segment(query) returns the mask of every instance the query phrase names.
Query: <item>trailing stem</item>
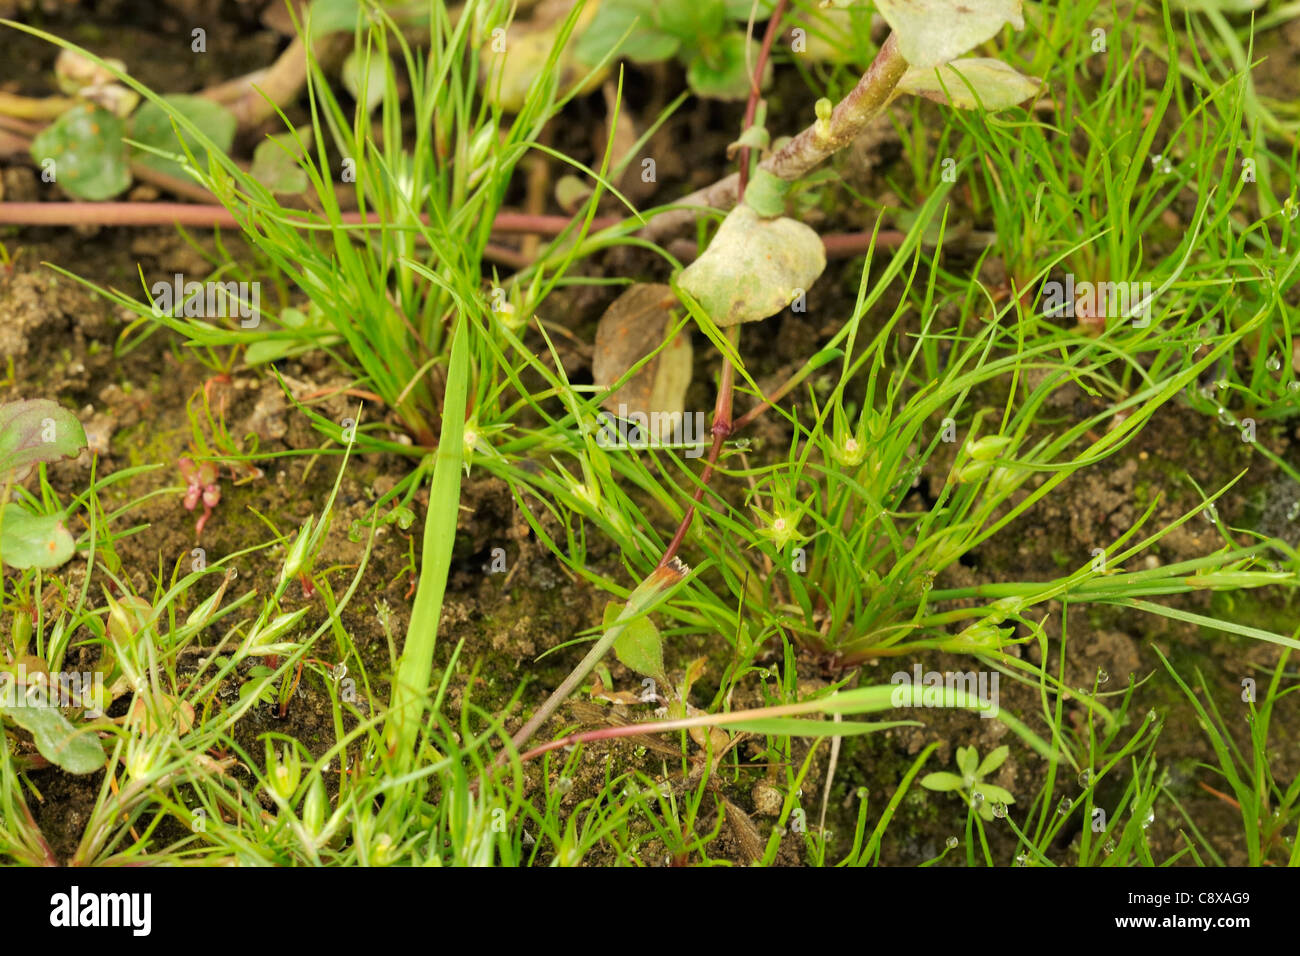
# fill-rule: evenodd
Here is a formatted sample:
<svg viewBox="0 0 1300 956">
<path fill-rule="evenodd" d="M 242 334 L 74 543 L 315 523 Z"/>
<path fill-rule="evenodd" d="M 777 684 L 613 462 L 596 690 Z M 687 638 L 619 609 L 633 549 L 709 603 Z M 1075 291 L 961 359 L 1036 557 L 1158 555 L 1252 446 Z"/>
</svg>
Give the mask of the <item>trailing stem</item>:
<svg viewBox="0 0 1300 956">
<path fill-rule="evenodd" d="M 801 178 L 862 133 L 870 122 L 882 113 L 893 97 L 898 83 L 907 69 L 907 63 L 899 52 L 896 38 L 891 32 L 870 67 L 854 88 L 833 110 L 827 121 L 818 120 L 764 160 L 759 167 L 791 183 Z M 642 237 L 654 240 L 690 224 L 701 210 L 708 208 L 729 209 L 737 203 L 741 194 L 740 173 L 735 173 L 680 200 L 676 208 L 656 216 L 641 232 Z"/>
</svg>

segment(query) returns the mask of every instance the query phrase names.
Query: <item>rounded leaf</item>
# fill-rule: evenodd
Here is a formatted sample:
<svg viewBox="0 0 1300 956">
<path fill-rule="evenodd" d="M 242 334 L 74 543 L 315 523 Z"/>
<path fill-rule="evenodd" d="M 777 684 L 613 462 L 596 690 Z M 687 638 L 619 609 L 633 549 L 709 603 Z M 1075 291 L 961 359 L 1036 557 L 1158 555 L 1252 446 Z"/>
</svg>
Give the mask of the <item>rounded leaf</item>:
<svg viewBox="0 0 1300 956">
<path fill-rule="evenodd" d="M 678 285 L 696 299 L 717 325 L 728 326 L 762 319 L 784 309 L 802 289 L 806 291 L 826 268 L 825 247 L 815 231 L 803 224 L 788 218 L 763 219 L 748 205 L 739 205 L 728 214 L 705 252 L 681 274 Z"/>
<path fill-rule="evenodd" d="M 75 551 L 74 540 L 64 524 L 62 515 L 32 515 L 13 503 L 4 506 L 0 535 L 0 559 L 6 565 L 22 570 L 35 567 L 45 569 L 57 568 L 69 560 Z"/>
<path fill-rule="evenodd" d="M 83 427 L 75 415 L 55 402 L 43 398 L 9 403 L 0 406 L 0 479 L 12 471 L 14 481 L 22 481 L 34 464 L 77 456 L 87 443 Z"/>
<path fill-rule="evenodd" d="M 760 45 L 747 39 L 743 33 L 734 32 L 723 35 L 706 50 L 701 50 L 690 60 L 687 70 L 688 85 L 699 96 L 724 100 L 745 100 L 750 92 L 749 64 L 757 62 Z M 767 61 L 760 86 L 766 85 L 771 75 L 771 62 Z"/>
<path fill-rule="evenodd" d="M 934 68 L 910 68 L 898 83 L 900 90 L 964 109 L 998 110 L 1013 106 L 1037 95 L 1043 86 L 1037 79 L 1026 77 L 1008 65 L 996 59 L 984 58 L 968 58 Z"/>
<path fill-rule="evenodd" d="M 167 110 L 152 101 L 144 104 L 133 117 L 131 138 L 138 143 L 171 153 L 180 154 L 184 153 L 172 122 L 172 113 L 182 116 L 191 122 L 223 152 L 228 152 L 232 145 L 237 124 L 235 116 L 223 106 L 209 99 L 185 95 L 173 95 L 164 98 Z M 182 167 L 174 161 L 146 151 L 136 149 L 132 159 L 162 173 L 180 178 L 185 176 Z M 184 141 L 201 164 L 205 155 L 188 134 Z"/>
<path fill-rule="evenodd" d="M 84 774 L 95 772 L 103 767 L 105 754 L 95 732 L 74 728 L 57 708 L 45 706 L 0 706 L 0 713 L 31 734 L 38 751 L 50 762 L 71 773 Z"/>
<path fill-rule="evenodd" d="M 876 0 L 876 7 L 898 37 L 899 51 L 910 66 L 927 70 L 952 60 L 993 37 L 1009 22 L 1018 30 L 1024 27 L 1020 0 L 895 0 Z"/>
<path fill-rule="evenodd" d="M 122 120 L 109 111 L 95 106 L 85 105 L 67 111 L 34 138 L 31 147 L 31 155 L 38 165 L 52 170 L 55 182 L 68 194 L 77 198 L 95 201 L 111 198 L 127 188 L 131 181 L 126 145 L 123 141 L 125 126 Z M 53 160 L 53 167 L 46 167 L 47 160 Z"/>
<path fill-rule="evenodd" d="M 609 387 L 623 377 L 634 366 L 661 346 L 672 324 L 676 299 L 670 287 L 662 284 L 635 284 L 628 289 L 608 308 L 598 324 L 592 368 L 594 383 L 601 388 Z M 693 353 L 688 330 L 683 330 L 655 356 L 603 402 L 604 407 L 621 415 L 658 413 L 671 415 L 682 411 L 693 368 Z"/>
<path fill-rule="evenodd" d="M 612 646 L 618 660 L 631 670 L 659 681 L 666 689 L 668 682 L 664 670 L 661 635 L 649 617 L 644 616 L 627 622 Z M 606 630 L 614 626 L 626 605 L 612 602 L 606 605 L 603 624 Z"/>
</svg>

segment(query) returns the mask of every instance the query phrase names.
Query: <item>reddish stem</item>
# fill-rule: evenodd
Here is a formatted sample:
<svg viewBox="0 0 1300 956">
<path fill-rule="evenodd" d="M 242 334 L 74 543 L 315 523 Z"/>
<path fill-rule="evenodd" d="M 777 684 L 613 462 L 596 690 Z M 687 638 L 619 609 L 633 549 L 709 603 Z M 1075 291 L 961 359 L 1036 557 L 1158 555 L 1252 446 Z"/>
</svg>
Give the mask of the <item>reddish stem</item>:
<svg viewBox="0 0 1300 956">
<path fill-rule="evenodd" d="M 70 201 L 66 202 L 18 202 L 0 203 L 0 224 L 65 226 L 90 224 L 108 226 L 162 226 L 174 224 L 192 227 L 237 226 L 237 220 L 224 206 L 177 203 L 89 202 Z M 500 213 L 494 218 L 493 231 L 500 234 L 533 234 L 555 236 L 579 222 L 567 216 Z M 380 224 L 374 216 L 364 217 L 358 211 L 341 214 L 340 220 L 347 225 Z M 621 223 L 619 217 L 596 217 L 590 227 L 596 231 Z M 305 226 L 324 224 L 322 219 L 303 216 L 300 223 Z M 427 223 L 427 216 L 421 216 L 422 221 Z"/>
<path fill-rule="evenodd" d="M 771 49 L 788 5 L 788 0 L 779 0 L 769 19 L 754 70 L 750 77 L 750 91 L 742 128 L 742 134 L 753 124 L 761 92 L 761 81 Z M 750 147 L 741 147 L 739 155 L 739 170 L 738 199 L 743 199 L 749 176 L 750 156 Z"/>
<path fill-rule="evenodd" d="M 697 505 L 701 500 L 712 476 L 724 442 L 735 431 L 731 420 L 734 389 L 734 367 L 729 358 L 725 356 L 711 431 L 712 441 L 705 467 L 693 497 L 692 503 L 688 508 L 658 566 L 662 569 L 673 560 L 682 543 L 693 521 Z M 738 341 L 739 327 L 734 325 L 729 331 L 728 337 L 734 348 Z"/>
</svg>

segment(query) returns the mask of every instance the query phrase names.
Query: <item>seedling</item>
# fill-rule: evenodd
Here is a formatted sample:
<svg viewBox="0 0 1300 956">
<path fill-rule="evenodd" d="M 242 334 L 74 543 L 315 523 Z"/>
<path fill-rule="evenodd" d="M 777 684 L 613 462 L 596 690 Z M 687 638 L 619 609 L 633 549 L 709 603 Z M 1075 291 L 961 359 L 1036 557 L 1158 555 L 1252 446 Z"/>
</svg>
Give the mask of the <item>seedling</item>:
<svg viewBox="0 0 1300 956">
<path fill-rule="evenodd" d="M 991 822 L 999 813 L 1005 817 L 1005 808 L 1015 802 L 1013 795 L 1004 788 L 985 782 L 985 778 L 1001 767 L 1010 754 L 1010 748 L 1004 745 L 993 750 L 981 761 L 974 746 L 956 748 L 956 765 L 961 774 L 938 772 L 928 774 L 919 781 L 924 788 L 938 792 L 956 792 L 985 822 Z"/>
</svg>

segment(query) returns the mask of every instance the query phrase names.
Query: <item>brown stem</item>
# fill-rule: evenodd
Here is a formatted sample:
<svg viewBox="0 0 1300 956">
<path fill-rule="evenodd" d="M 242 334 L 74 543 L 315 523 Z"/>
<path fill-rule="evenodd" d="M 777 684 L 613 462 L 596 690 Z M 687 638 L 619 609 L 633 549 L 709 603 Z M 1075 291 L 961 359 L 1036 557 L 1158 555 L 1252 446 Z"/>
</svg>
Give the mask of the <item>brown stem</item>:
<svg viewBox="0 0 1300 956">
<path fill-rule="evenodd" d="M 784 180 L 793 181 L 803 177 L 835 152 L 850 144 L 889 103 L 896 87 L 907 69 L 907 63 L 899 52 L 896 37 L 891 33 L 866 73 L 852 91 L 834 108 L 825 129 L 815 123 L 765 160 L 763 167 Z"/>
<path fill-rule="evenodd" d="M 907 66 L 897 47 L 897 40 L 892 33 L 886 40 L 870 67 L 855 87 L 834 109 L 827 124 L 814 123 L 764 160 L 760 167 L 786 181 L 796 181 L 838 150 L 852 142 L 887 106 Z M 739 191 L 739 174 L 733 174 L 678 201 L 675 208 L 658 215 L 640 232 L 641 236 L 653 241 L 692 223 L 701 210 L 708 208 L 727 209 L 736 204 Z"/>
<path fill-rule="evenodd" d="M 788 5 L 788 0 L 779 0 L 769 19 L 755 67 L 750 77 L 750 89 L 742 129 L 742 133 L 748 130 L 754 121 L 761 92 L 760 88 L 763 74 L 775 38 Z M 750 147 L 741 147 L 739 154 L 737 196 L 742 199 L 748 182 L 750 159 Z"/>
<path fill-rule="evenodd" d="M 309 70 L 309 61 L 306 42 L 298 35 L 269 68 L 248 75 L 248 87 L 225 105 L 234 114 L 241 129 L 252 127 L 275 115 L 276 108 L 285 106 L 295 100 L 305 86 Z M 340 32 L 320 36 L 313 44 L 312 56 L 327 73 L 342 63 L 353 42 L 353 34 Z M 227 89 L 222 91 L 223 95 L 232 96 L 234 91 Z"/>
</svg>

